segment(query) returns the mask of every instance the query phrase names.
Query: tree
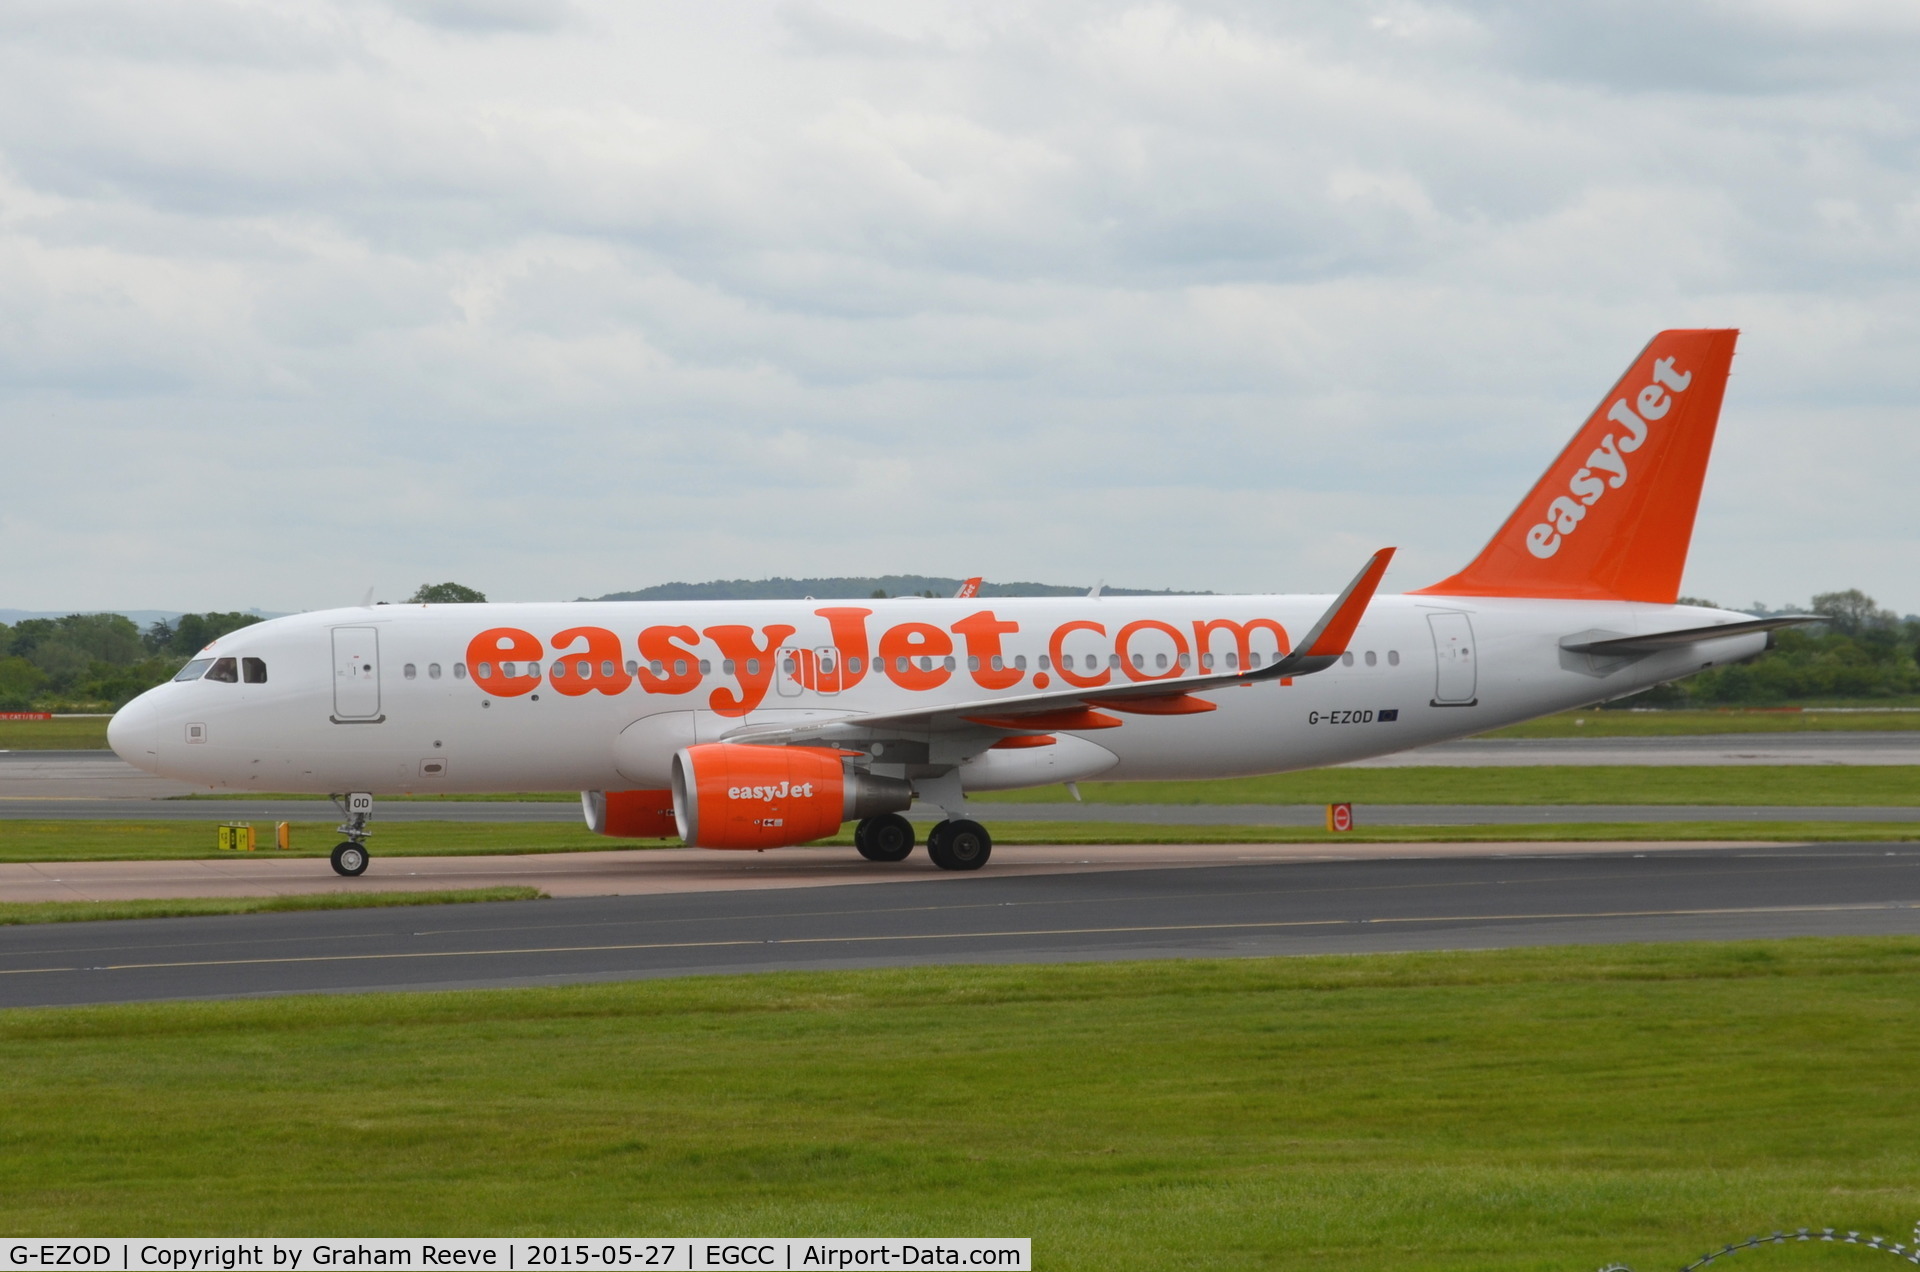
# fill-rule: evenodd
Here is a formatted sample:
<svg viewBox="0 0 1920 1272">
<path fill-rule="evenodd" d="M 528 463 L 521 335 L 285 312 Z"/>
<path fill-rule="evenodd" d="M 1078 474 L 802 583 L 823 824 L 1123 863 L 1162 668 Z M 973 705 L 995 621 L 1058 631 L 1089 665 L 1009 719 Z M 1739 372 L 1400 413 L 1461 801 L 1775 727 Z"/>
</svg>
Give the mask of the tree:
<svg viewBox="0 0 1920 1272">
<path fill-rule="evenodd" d="M 204 614 L 183 614 L 172 630 L 172 636 L 162 651 L 175 657 L 189 657 L 221 635 L 262 621 L 258 616 L 234 612 L 209 612 Z"/>
<path fill-rule="evenodd" d="M 1857 636 L 1870 631 L 1891 629 L 1898 621 L 1896 614 L 1878 607 L 1873 599 L 1857 589 L 1814 595 L 1811 610 L 1828 618 L 1831 629 L 1844 635 Z"/>
<path fill-rule="evenodd" d="M 13 656 L 0 657 L 0 710 L 24 710 L 32 707 L 35 697 L 45 682 L 45 677 L 36 666 L 24 658 Z"/>
<path fill-rule="evenodd" d="M 150 653 L 162 653 L 169 649 L 175 637 L 175 628 L 164 620 L 155 620 L 142 636 L 142 643 Z"/>
<path fill-rule="evenodd" d="M 422 584 L 409 599 L 407 603 L 485 603 L 487 598 L 482 592 L 455 582 L 446 582 L 437 584 Z"/>
</svg>

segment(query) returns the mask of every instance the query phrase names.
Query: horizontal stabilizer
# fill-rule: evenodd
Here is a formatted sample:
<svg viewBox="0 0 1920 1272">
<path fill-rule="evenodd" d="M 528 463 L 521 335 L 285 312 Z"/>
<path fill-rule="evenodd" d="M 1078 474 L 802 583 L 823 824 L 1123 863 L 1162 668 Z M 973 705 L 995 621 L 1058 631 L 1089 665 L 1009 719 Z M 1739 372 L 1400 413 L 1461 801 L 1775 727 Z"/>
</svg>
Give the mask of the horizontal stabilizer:
<svg viewBox="0 0 1920 1272">
<path fill-rule="evenodd" d="M 1561 644 L 1567 652 L 1617 656 L 1647 654 L 1711 639 L 1755 633 L 1828 620 L 1820 615 L 1773 616 L 1745 622 L 1735 622 L 1649 634 Z"/>
</svg>

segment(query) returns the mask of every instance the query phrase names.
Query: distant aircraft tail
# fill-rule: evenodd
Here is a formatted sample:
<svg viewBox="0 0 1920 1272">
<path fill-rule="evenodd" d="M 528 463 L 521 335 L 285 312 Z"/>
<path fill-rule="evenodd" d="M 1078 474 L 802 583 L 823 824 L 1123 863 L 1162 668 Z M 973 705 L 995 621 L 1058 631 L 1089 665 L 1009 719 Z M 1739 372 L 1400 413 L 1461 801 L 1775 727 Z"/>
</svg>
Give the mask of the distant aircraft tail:
<svg viewBox="0 0 1920 1272">
<path fill-rule="evenodd" d="M 1414 594 L 1623 600 L 1668 603 L 1676 601 L 1738 330 L 1665 330 L 1648 344 L 1536 485 L 1474 561 L 1458 573 Z"/>
</svg>

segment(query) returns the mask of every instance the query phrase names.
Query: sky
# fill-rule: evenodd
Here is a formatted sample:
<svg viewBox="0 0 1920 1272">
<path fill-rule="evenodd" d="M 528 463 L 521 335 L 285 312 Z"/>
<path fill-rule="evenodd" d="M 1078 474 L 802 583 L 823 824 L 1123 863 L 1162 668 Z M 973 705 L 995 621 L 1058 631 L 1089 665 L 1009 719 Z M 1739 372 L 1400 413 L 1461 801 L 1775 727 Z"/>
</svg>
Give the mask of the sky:
<svg viewBox="0 0 1920 1272">
<path fill-rule="evenodd" d="M 1665 326 L 1743 329 L 1684 585 L 1688 593 L 1743 607 L 1858 586 L 1901 613 L 1920 607 L 1920 8 L 1904 0 L 1574 0 L 1557 3 L 1010 3 L 517 0 L 9 0 L 0 31 L 0 607 L 302 610 L 404 597 L 423 581 L 460 580 L 500 600 L 569 599 L 683 579 L 911 573 L 1240 592 L 1336 590 L 1378 545 L 1400 545 L 1388 590 L 1432 583 L 1475 554 L 1651 334 Z"/>
</svg>

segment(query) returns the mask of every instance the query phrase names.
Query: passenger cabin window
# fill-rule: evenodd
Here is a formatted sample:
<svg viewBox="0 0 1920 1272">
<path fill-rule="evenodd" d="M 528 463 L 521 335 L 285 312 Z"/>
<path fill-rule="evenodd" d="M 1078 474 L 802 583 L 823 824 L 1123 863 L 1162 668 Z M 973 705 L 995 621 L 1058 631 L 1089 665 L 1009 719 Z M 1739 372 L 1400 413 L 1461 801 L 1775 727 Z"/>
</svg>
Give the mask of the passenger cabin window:
<svg viewBox="0 0 1920 1272">
<path fill-rule="evenodd" d="M 1390 666 L 1398 666 L 1400 662 L 1400 656 L 1398 651 L 1391 649 L 1388 653 L 1388 662 Z"/>
<path fill-rule="evenodd" d="M 1354 658 L 1352 652 L 1348 651 L 1341 654 L 1341 661 L 1342 665 L 1350 667 L 1354 665 Z"/>
<path fill-rule="evenodd" d="M 456 680 L 463 680 L 467 678 L 467 671 L 464 663 L 460 662 L 456 662 L 453 666 L 453 675 Z"/>
<path fill-rule="evenodd" d="M 254 657 L 243 657 L 241 661 L 244 682 L 250 684 L 262 684 L 267 683 L 267 671 L 265 662 L 261 659 Z"/>
<path fill-rule="evenodd" d="M 1364 658 L 1366 665 L 1371 666 L 1377 665 L 1377 655 L 1375 651 L 1370 650 L 1365 653 Z"/>
<path fill-rule="evenodd" d="M 239 683 L 237 660 L 231 657 L 215 659 L 205 674 L 205 679 L 229 683 Z"/>
<path fill-rule="evenodd" d="M 442 669 L 440 664 L 436 663 L 432 663 L 428 665 L 427 672 L 429 679 L 439 680 L 442 675 Z"/>
<path fill-rule="evenodd" d="M 192 681 L 202 678 L 212 664 L 213 659 L 196 659 L 186 664 L 172 679 L 176 682 Z"/>
<path fill-rule="evenodd" d="M 417 678 L 417 673 L 416 664 L 408 663 L 403 666 L 403 677 L 407 680 L 413 680 Z"/>
</svg>

